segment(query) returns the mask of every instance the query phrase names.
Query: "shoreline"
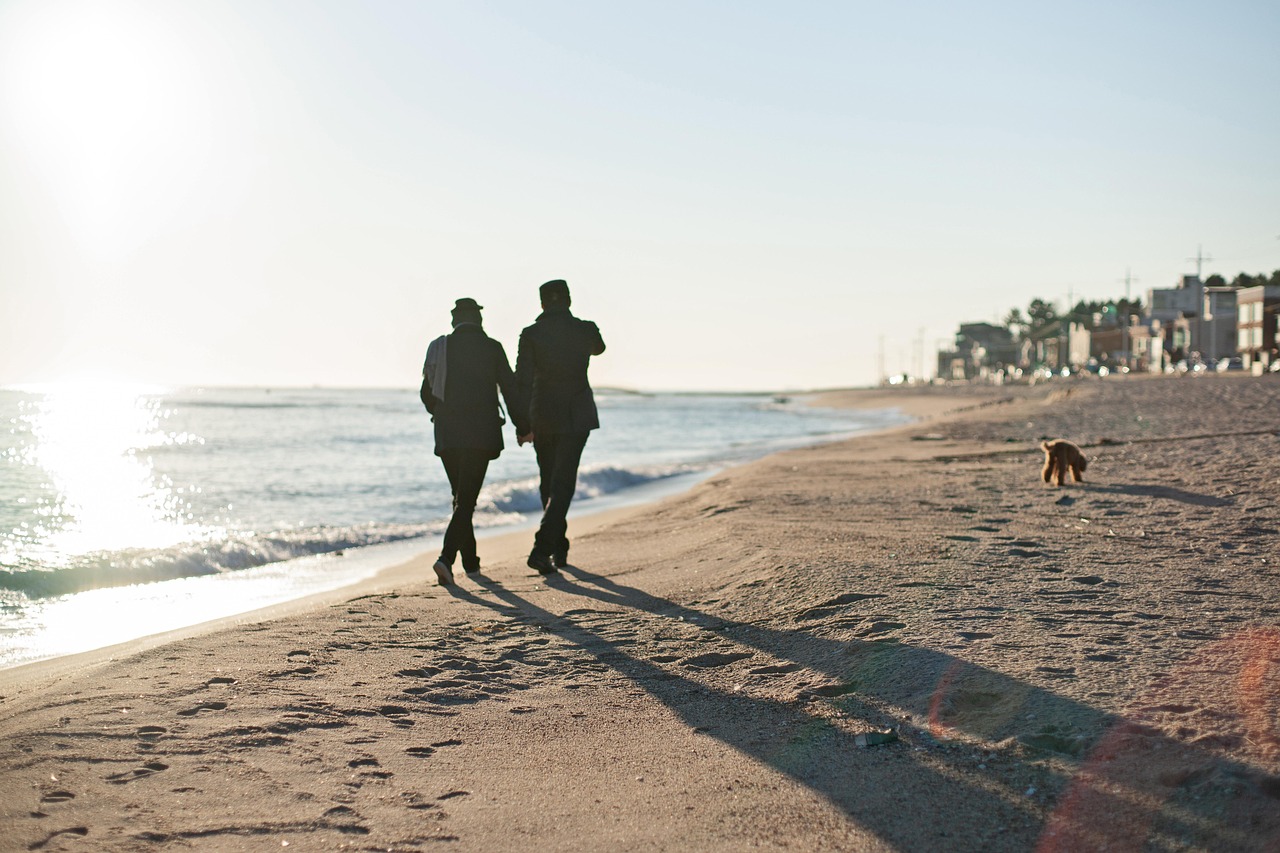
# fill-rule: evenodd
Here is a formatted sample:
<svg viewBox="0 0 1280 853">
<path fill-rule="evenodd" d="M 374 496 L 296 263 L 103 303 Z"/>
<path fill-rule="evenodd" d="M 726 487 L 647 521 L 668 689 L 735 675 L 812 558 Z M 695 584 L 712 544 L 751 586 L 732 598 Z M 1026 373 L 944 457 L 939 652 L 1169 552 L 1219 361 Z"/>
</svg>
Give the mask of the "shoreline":
<svg viewBox="0 0 1280 853">
<path fill-rule="evenodd" d="M 1280 469 L 1280 380 L 1207 377 L 942 394 L 948 413 L 846 441 L 785 451 L 721 472 L 682 494 L 574 528 L 574 565 L 552 580 L 526 576 L 522 540 L 485 563 L 491 576 L 447 590 L 430 584 L 414 561 L 380 586 L 265 620 L 169 641 L 11 684 L 0 671 L 0 776 L 14 793 L 0 810 L 0 830 L 16 844 L 130 849 L 169 842 L 210 849 L 256 840 L 270 847 L 424 849 L 449 841 L 468 849 L 965 849 L 1269 849 L 1280 836 L 1280 591 Z M 1057 489 L 1038 480 L 1042 435 L 1070 437 L 1089 449 L 1086 483 Z M 889 743 L 871 748 L 865 736 L 888 731 Z"/>
<path fill-rule="evenodd" d="M 62 653 L 0 665 L 0 690 L 5 685 L 5 675 L 17 669 L 66 660 L 97 659 L 99 653 L 128 654 L 134 642 L 149 646 L 236 625 L 248 624 L 305 610 L 344 595 L 383 589 L 382 576 L 403 578 L 405 565 L 421 563 L 438 544 L 440 535 L 421 537 L 419 553 L 406 559 L 397 558 L 374 560 L 382 566 L 363 576 L 330 588 L 210 618 L 200 618 L 190 623 L 112 642 L 96 648 Z M 649 505 L 688 489 L 720 470 L 716 468 L 672 477 L 579 503 L 570 509 L 570 520 L 584 524 L 596 514 L 612 518 L 622 511 Z M 520 522 L 476 530 L 478 537 L 484 542 L 511 537 L 526 537 L 537 522 L 535 515 L 528 515 Z M 863 402 L 853 397 L 832 397 L 828 401 L 810 403 L 819 407 L 870 410 L 896 408 L 878 395 Z M 299 561 L 326 559 L 331 555 L 322 553 L 257 567 L 256 570 L 284 568 Z M 402 550 L 420 540 L 399 540 L 369 547 L 377 549 L 391 546 Z M 233 576 L 222 580 L 200 576 L 175 581 L 215 582 L 249 580 Z M 924 412 L 940 411 L 945 405 L 940 402 L 919 409 Z M 358 560 L 364 548 L 347 548 L 347 552 Z M 115 588 L 104 587 L 79 594 L 107 593 Z M 499 543 L 494 550 L 505 555 L 511 550 Z M 823 441 L 847 440 L 847 436 L 837 436 Z M 636 490 L 643 496 L 627 495 Z"/>
</svg>

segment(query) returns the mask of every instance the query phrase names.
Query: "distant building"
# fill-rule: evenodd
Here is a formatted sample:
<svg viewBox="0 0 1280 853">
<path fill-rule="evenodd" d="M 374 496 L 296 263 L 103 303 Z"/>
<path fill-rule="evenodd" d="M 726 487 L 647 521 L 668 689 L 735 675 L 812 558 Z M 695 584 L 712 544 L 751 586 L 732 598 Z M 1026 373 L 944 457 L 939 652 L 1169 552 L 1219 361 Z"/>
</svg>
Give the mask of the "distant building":
<svg viewBox="0 0 1280 853">
<path fill-rule="evenodd" d="M 1002 377 L 1017 366 L 1017 347 L 1008 328 L 988 323 L 967 323 L 960 325 L 954 350 L 938 352 L 938 376 L 955 380 L 964 380 L 993 378 L 998 374 Z"/>
<path fill-rule="evenodd" d="M 1280 285 L 1261 285 L 1240 289 L 1237 293 L 1237 349 L 1247 368 L 1266 370 L 1277 358 L 1277 351 L 1280 347 L 1277 325 L 1277 313 L 1280 309 Z"/>
<path fill-rule="evenodd" d="M 1169 324 L 1183 315 L 1198 315 L 1203 309 L 1204 285 L 1198 276 L 1188 275 L 1183 277 L 1179 285 L 1172 288 L 1153 288 L 1147 290 L 1147 317 Z"/>
<path fill-rule="evenodd" d="M 1227 286 L 1206 286 L 1203 290 L 1203 308 L 1200 314 L 1200 320 L 1192 349 L 1201 353 L 1203 358 L 1216 361 L 1237 355 L 1237 299 L 1239 291 L 1235 288 Z"/>
<path fill-rule="evenodd" d="M 1168 362 L 1164 342 L 1165 333 L 1161 321 L 1149 318 L 1135 321 L 1129 328 L 1129 344 L 1131 351 L 1131 360 L 1133 369 L 1140 372 L 1162 373 Z"/>
<path fill-rule="evenodd" d="M 1175 288 L 1154 288 L 1147 291 L 1147 321 L 1158 324 L 1163 334 L 1163 348 L 1167 358 L 1176 361 L 1198 357 L 1207 361 L 1230 357 L 1236 355 L 1237 289 L 1225 286 L 1207 286 L 1196 276 L 1187 274 Z"/>
<path fill-rule="evenodd" d="M 1044 367 L 1054 371 L 1070 365 L 1070 331 L 1068 322 L 1062 318 L 1046 324 L 1030 333 L 1024 340 L 1022 356 L 1026 362 L 1037 367 Z"/>
</svg>

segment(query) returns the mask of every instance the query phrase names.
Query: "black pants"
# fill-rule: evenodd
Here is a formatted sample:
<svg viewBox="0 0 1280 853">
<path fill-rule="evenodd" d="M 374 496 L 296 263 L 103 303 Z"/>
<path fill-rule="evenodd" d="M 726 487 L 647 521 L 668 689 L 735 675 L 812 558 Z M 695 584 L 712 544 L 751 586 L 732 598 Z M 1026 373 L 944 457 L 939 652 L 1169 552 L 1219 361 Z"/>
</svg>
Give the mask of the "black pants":
<svg viewBox="0 0 1280 853">
<path fill-rule="evenodd" d="M 464 569 L 472 570 L 479 567 L 473 524 L 473 516 L 479 492 L 482 486 L 490 459 L 487 451 L 467 449 L 441 451 L 441 458 L 452 489 L 453 501 L 453 513 L 444 537 L 441 559 L 451 566 L 460 552 Z"/>
<path fill-rule="evenodd" d="M 567 554 L 569 547 L 566 516 L 576 488 L 578 467 L 589 433 L 537 433 L 534 444 L 540 475 L 540 491 L 543 508 L 541 523 L 535 536 L 534 553 L 546 556 L 554 554 Z"/>
</svg>

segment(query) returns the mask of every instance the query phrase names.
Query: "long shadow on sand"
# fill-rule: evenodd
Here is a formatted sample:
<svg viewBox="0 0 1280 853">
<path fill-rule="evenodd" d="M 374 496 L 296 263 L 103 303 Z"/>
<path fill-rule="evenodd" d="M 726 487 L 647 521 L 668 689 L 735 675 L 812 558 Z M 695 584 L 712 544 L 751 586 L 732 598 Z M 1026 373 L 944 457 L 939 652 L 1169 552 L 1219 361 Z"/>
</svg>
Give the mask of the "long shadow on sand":
<svg viewBox="0 0 1280 853">
<path fill-rule="evenodd" d="M 1165 499 L 1203 507 L 1225 507 L 1233 504 L 1230 500 L 1210 495 L 1196 493 L 1156 484 L 1101 485 L 1089 484 L 1089 492 L 1118 494 Z"/>
<path fill-rule="evenodd" d="M 1266 849 L 1280 837 L 1280 781 L 1212 752 L 1168 737 L 1137 718 L 1127 720 L 941 652 L 889 642 L 847 641 L 821 637 L 804 627 L 782 629 L 726 620 L 570 566 L 562 576 L 549 578 L 547 586 L 623 609 L 686 622 L 724 640 L 836 679 L 795 700 L 750 694 L 768 691 L 720 689 L 691 677 L 697 663 L 690 659 L 664 666 L 628 653 L 620 644 L 566 616 L 555 615 L 489 579 L 483 581 L 496 600 L 451 587 L 453 594 L 513 619 L 531 622 L 588 652 L 664 703 L 693 729 L 714 738 L 818 792 L 888 844 L 967 850 L 1143 849 L 1196 842 L 1218 849 Z M 855 728 L 839 721 L 863 721 L 862 729 L 886 721 L 891 713 L 903 740 L 874 752 L 858 747 Z M 990 757 L 976 751 L 994 742 L 1001 745 Z M 1046 820 L 1045 802 L 1057 805 Z M 1026 790 L 1029 775 L 1038 791 Z M 977 767 L 985 758 L 993 770 Z"/>
</svg>

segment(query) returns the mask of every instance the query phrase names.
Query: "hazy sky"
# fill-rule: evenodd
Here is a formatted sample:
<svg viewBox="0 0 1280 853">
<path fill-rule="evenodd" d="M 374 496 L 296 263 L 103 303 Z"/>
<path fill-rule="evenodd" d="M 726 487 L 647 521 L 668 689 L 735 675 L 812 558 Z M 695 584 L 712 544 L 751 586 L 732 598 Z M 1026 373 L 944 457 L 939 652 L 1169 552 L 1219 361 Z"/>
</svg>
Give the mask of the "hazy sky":
<svg viewBox="0 0 1280 853">
<path fill-rule="evenodd" d="M 1138 279 L 1133 292 L 1174 284 L 1203 244 L 1206 274 L 1280 269 L 1280 3 L 1260 2 L 698 2 L 480 2 L 302 2 L 186 0 L 0 0 L 0 384 L 100 375 L 176 384 L 416 385 L 427 341 L 446 330 L 453 299 L 470 295 L 486 306 L 486 326 L 515 359 L 517 332 L 537 315 L 537 284 L 567 278 L 577 314 L 598 321 L 610 350 L 592 365 L 595 382 L 651 389 L 793 389 L 874 383 L 880 371 L 911 370 L 922 341 L 926 363 L 962 321 L 994 320 L 1031 300 L 1123 296 L 1126 268 Z"/>
</svg>

